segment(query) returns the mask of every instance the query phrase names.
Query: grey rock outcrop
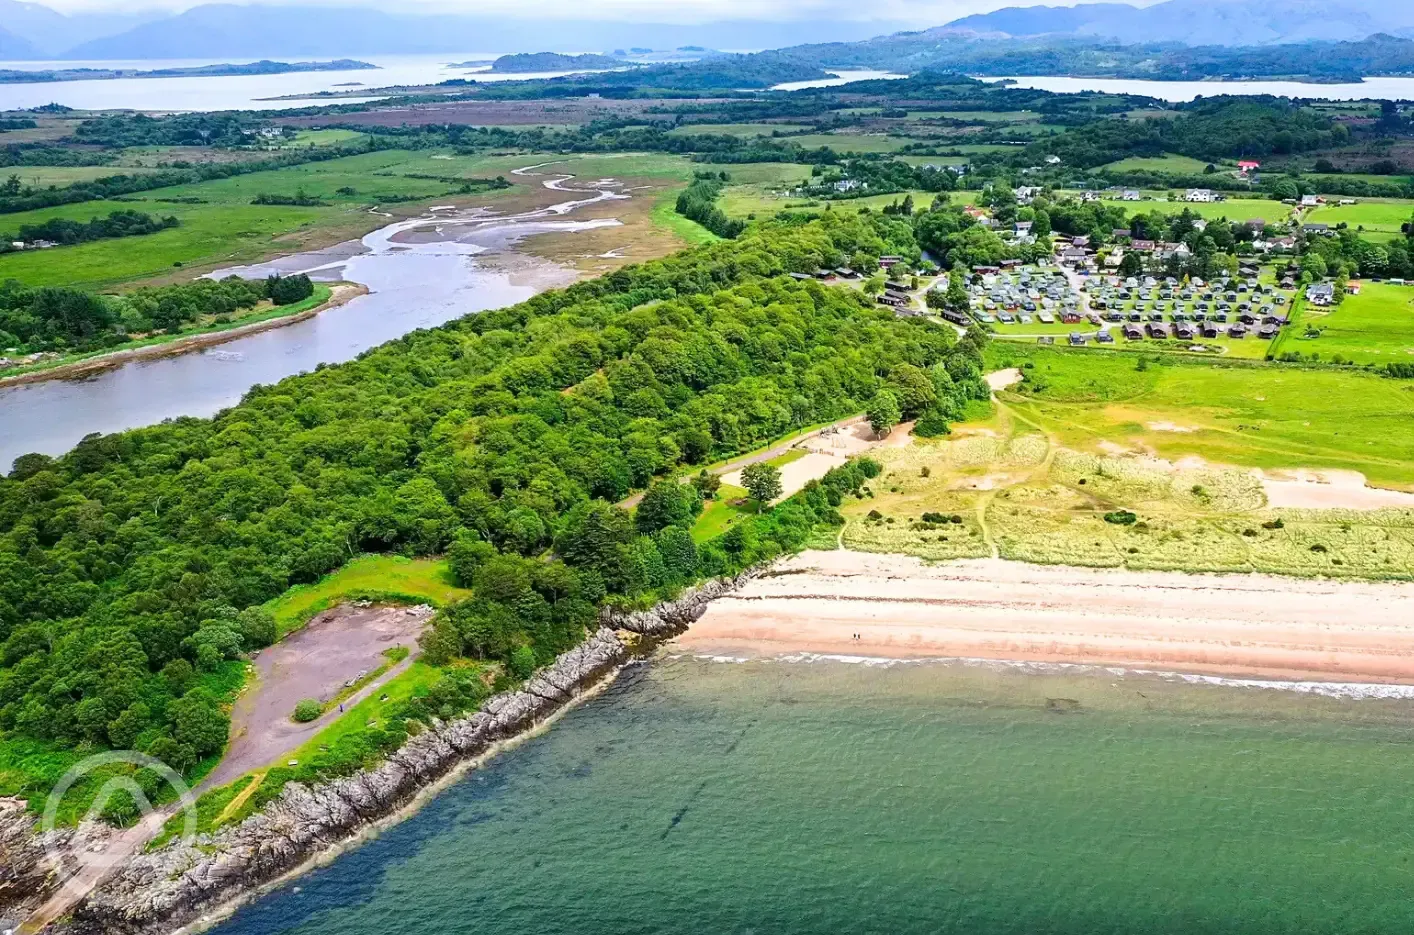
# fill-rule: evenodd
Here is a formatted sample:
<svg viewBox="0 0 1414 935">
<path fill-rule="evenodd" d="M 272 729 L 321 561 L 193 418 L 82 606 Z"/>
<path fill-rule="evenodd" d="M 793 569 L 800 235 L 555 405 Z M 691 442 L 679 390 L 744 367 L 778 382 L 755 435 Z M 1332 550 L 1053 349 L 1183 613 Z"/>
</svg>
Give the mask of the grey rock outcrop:
<svg viewBox="0 0 1414 935">
<path fill-rule="evenodd" d="M 57 931 L 82 935 L 132 935 L 170 931 L 252 889 L 272 881 L 407 804 L 422 789 L 466 759 L 484 752 L 498 741 L 510 738 L 554 713 L 627 659 L 629 653 L 611 629 L 603 628 L 559 658 L 519 690 L 494 696 L 476 714 L 447 723 L 435 722 L 375 768 L 313 787 L 291 782 L 271 805 L 236 825 L 187 843 L 180 841 L 135 858 L 91 893 Z"/>
<path fill-rule="evenodd" d="M 676 600 L 663 602 L 646 611 L 624 612 L 607 606 L 601 609 L 600 618 L 602 626 L 652 637 L 668 637 L 681 633 L 704 614 L 711 602 L 739 588 L 763 573 L 763 569 L 753 568 L 733 577 L 712 579 L 696 587 L 686 590 Z"/>
</svg>

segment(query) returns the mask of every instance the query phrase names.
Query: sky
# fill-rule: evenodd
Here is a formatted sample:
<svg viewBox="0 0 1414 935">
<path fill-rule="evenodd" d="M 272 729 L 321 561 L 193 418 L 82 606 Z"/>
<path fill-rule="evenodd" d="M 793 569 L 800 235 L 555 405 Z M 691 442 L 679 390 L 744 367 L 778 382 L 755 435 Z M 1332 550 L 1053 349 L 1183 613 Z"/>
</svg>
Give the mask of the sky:
<svg viewBox="0 0 1414 935">
<path fill-rule="evenodd" d="M 736 19 L 786 21 L 823 18 L 831 20 L 894 21 L 939 24 L 964 16 L 1008 6 L 1038 5 L 1033 0 L 813 0 L 402 0 L 395 6 L 398 12 L 458 13 L 470 15 L 503 15 L 521 18 L 548 16 L 582 19 L 631 20 L 650 22 L 696 23 Z M 35 0 L 61 12 L 132 13 L 150 9 L 179 10 L 197 5 L 201 0 Z M 260 0 L 270 4 L 372 6 L 388 10 L 387 4 L 354 0 Z M 1050 6 L 1074 5 L 1066 0 L 1044 0 Z M 1136 6 L 1146 6 L 1158 0 L 1127 0 Z"/>
</svg>

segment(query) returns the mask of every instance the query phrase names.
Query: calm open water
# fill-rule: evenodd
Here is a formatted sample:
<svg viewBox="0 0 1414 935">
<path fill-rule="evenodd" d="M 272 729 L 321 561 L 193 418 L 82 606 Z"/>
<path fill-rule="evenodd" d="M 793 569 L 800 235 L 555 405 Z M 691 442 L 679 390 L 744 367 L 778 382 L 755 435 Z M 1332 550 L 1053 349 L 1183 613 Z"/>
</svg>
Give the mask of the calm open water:
<svg viewBox="0 0 1414 935">
<path fill-rule="evenodd" d="M 287 74 L 152 78 L 128 78 L 13 84 L 0 84 L 0 110 L 29 108 L 55 102 L 79 109 L 126 109 L 168 111 L 277 110 L 331 103 L 356 103 L 380 99 L 375 95 L 329 100 L 318 100 L 319 92 L 345 92 L 405 85 L 429 85 L 452 79 L 473 79 L 479 82 L 557 77 L 570 73 L 565 71 L 528 74 L 502 73 L 490 74 L 483 68 L 453 67 L 463 62 L 495 60 L 500 53 L 471 52 L 457 55 L 348 56 L 380 67 L 376 70 L 293 72 Z M 4 62 L 5 69 L 33 71 L 89 67 L 149 70 L 217 64 L 245 64 L 251 59 L 239 57 L 223 59 L 106 61 L 80 61 L 58 60 Z M 303 99 L 280 101 L 269 99 L 289 95 L 306 95 Z M 320 61 L 342 57 L 330 56 Z"/>
<path fill-rule="evenodd" d="M 456 784 L 403 824 L 238 912 L 215 930 L 222 935 L 416 935 L 568 933 L 964 933 L 968 935 L 1408 932 L 1414 920 L 1413 710 L 1409 701 L 1345 701 L 1284 692 L 1184 684 L 1112 673 L 1040 675 L 951 663 L 866 667 L 839 663 L 721 662 L 668 658 L 630 670 L 607 692 Z"/>
<path fill-rule="evenodd" d="M 1104 93 L 1144 95 L 1172 102 L 1187 102 L 1199 97 L 1212 97 L 1226 95 L 1269 95 L 1322 100 L 1414 100 L 1414 77 L 1371 77 L 1359 82 L 1329 84 L 1281 80 L 1181 81 L 1055 76 L 1029 76 L 1007 79 L 981 78 L 985 81 L 1010 80 L 1018 87 L 1064 93 L 1095 91 Z"/>
</svg>

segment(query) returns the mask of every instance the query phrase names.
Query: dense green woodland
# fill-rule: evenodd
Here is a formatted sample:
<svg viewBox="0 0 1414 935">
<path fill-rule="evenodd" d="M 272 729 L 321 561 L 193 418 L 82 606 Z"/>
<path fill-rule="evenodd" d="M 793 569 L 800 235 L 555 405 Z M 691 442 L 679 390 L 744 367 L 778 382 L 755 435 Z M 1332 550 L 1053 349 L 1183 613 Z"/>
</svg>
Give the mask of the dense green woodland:
<svg viewBox="0 0 1414 935">
<path fill-rule="evenodd" d="M 465 654 L 518 666 L 545 661 L 580 639 L 602 599 L 645 603 L 702 575 L 728 572 L 801 545 L 865 475 L 852 468 L 713 542 L 696 545 L 686 529 L 699 505 L 697 487 L 656 480 L 759 445 L 793 428 L 858 412 L 880 395 L 942 432 L 970 398 L 985 397 L 979 336 L 959 341 L 951 329 L 879 310 L 855 292 L 791 280 L 782 273 L 841 265 L 849 256 L 919 255 L 909 222 L 875 215 L 833 216 L 809 223 L 755 226 L 736 239 L 621 271 L 505 309 L 408 335 L 350 362 L 253 389 L 239 405 L 211 419 L 190 418 L 107 436 L 90 436 L 64 457 L 23 456 L 0 486 L 0 733 L 64 746 L 136 746 L 183 765 L 211 752 L 224 718 L 211 695 L 190 680 L 274 635 L 257 606 L 296 583 L 312 581 L 361 552 L 448 553 L 458 579 L 475 587 L 476 600 L 443 613 L 425 643 L 433 661 Z M 612 505 L 636 489 L 651 488 L 637 518 Z"/>
<path fill-rule="evenodd" d="M 305 274 L 254 281 L 231 277 L 220 281 L 201 279 L 189 283 L 137 289 L 120 296 L 97 295 L 69 287 L 27 287 L 15 280 L 0 281 L 0 351 L 12 348 L 24 351 L 85 351 L 120 346 L 136 335 L 157 331 L 172 332 L 202 316 L 228 317 L 268 299 L 277 307 L 299 302 L 313 295 L 314 286 Z"/>
</svg>

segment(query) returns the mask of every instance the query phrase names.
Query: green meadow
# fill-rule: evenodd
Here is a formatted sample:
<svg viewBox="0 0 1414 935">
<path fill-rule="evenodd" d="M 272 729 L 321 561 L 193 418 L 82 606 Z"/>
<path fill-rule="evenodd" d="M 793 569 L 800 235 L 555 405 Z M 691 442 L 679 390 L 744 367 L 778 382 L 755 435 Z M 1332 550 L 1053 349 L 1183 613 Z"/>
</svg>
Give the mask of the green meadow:
<svg viewBox="0 0 1414 935">
<path fill-rule="evenodd" d="M 300 627 L 315 615 L 341 602 L 358 599 L 395 600 L 410 603 L 424 602 L 437 606 L 470 596 L 470 591 L 453 583 L 446 560 L 412 559 L 388 555 L 367 555 L 352 560 L 338 570 L 311 584 L 294 586 L 265 606 L 275 617 L 281 636 Z"/>
<path fill-rule="evenodd" d="M 1145 171 L 1166 172 L 1185 175 L 1202 174 L 1209 163 L 1194 158 L 1171 153 L 1156 157 L 1131 157 L 1107 164 L 1101 169 L 1118 172 L 1133 171 Z"/>
<path fill-rule="evenodd" d="M 1306 218 L 1307 222 L 1328 224 L 1334 226 L 1342 223 L 1354 228 L 1390 233 L 1400 233 L 1401 226 L 1414 218 L 1414 202 L 1401 200 L 1371 200 L 1359 199 L 1356 204 L 1350 205 L 1329 204 L 1312 210 Z"/>
<path fill-rule="evenodd" d="M 1224 202 L 1200 203 L 1190 203 L 1182 201 L 1156 201 L 1152 200 L 1133 202 L 1105 199 L 1104 204 L 1123 208 L 1131 214 L 1143 213 L 1180 214 L 1187 208 L 1200 217 L 1210 220 L 1225 218 L 1232 221 L 1241 221 L 1261 219 L 1270 223 L 1286 220 L 1292 212 L 1290 207 L 1278 201 L 1257 199 L 1231 199 Z"/>
<path fill-rule="evenodd" d="M 678 136 L 705 135 L 727 135 L 741 137 L 770 136 L 777 131 L 789 133 L 799 128 L 789 125 L 761 123 L 744 123 L 712 124 L 705 123 L 701 124 L 684 124 L 674 128 L 668 134 Z"/>
<path fill-rule="evenodd" d="M 1363 283 L 1360 295 L 1349 295 L 1337 306 L 1327 309 L 1306 306 L 1299 320 L 1281 344 L 1281 351 L 1298 351 L 1305 355 L 1316 353 L 1326 361 L 1338 356 L 1358 364 L 1414 363 L 1414 287 L 1379 283 Z M 1319 337 L 1305 337 L 1308 328 L 1318 332 Z"/>
<path fill-rule="evenodd" d="M 1071 449 L 1093 451 L 1104 441 L 1142 448 L 1174 461 L 1194 454 L 1215 463 L 1267 468 L 1319 468 L 1359 470 L 1377 485 L 1414 490 L 1414 384 L 1363 371 L 1209 361 L 1173 356 L 1145 357 L 1142 370 L 1133 355 L 994 342 L 989 350 L 989 367 L 1023 366 L 1028 379 L 1019 392 L 1008 394 L 1009 405 Z"/>
</svg>

